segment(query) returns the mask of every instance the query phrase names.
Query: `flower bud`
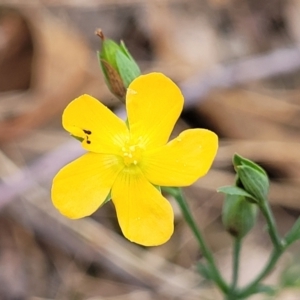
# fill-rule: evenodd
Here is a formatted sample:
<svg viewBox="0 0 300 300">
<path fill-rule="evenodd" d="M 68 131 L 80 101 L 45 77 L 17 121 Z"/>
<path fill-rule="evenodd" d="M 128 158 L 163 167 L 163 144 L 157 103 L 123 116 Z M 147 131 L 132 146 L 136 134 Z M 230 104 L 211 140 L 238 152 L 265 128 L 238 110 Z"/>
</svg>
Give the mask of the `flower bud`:
<svg viewBox="0 0 300 300">
<path fill-rule="evenodd" d="M 252 229 L 255 224 L 257 213 L 258 212 L 256 204 L 253 204 L 246 200 L 244 196 L 236 195 L 231 195 L 227 194 L 223 203 L 222 220 L 225 228 L 233 237 L 238 238 L 242 238 Z"/>
<path fill-rule="evenodd" d="M 261 173 L 265 175 L 267 175 L 264 169 L 257 164 L 252 161 L 241 156 L 236 153 L 235 153 L 233 157 L 233 164 L 235 169 L 240 166 L 244 165 L 256 170 Z"/>
<path fill-rule="evenodd" d="M 255 198 L 256 198 L 258 202 L 260 202 L 267 201 L 267 197 L 269 189 L 269 181 L 267 175 L 265 175 L 259 172 L 258 171 L 247 166 L 241 166 L 237 167 L 237 173 L 242 184 L 244 189 Z"/>
<path fill-rule="evenodd" d="M 237 173 L 236 185 L 242 188 L 247 192 L 253 196 L 258 202 L 266 201 L 269 189 L 269 180 L 267 175 L 263 168 L 258 165 L 252 161 L 235 154 L 233 158 L 233 162 L 235 169 Z"/>
<path fill-rule="evenodd" d="M 105 38 L 102 31 L 99 29 L 95 32 L 102 40 L 102 50 L 97 52 L 100 65 L 104 75 L 106 83 L 112 93 L 116 96 L 122 101 L 125 102 L 126 89 L 133 80 L 141 74 L 139 68 L 137 64 L 125 46 L 124 42 L 122 40 L 119 45 L 112 40 Z"/>
</svg>

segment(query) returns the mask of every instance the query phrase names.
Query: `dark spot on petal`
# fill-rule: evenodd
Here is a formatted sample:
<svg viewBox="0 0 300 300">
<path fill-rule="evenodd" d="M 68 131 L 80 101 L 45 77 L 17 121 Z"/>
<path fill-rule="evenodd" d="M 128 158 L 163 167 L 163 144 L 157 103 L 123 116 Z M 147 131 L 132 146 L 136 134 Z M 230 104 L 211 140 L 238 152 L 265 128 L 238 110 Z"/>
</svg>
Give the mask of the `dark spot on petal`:
<svg viewBox="0 0 300 300">
<path fill-rule="evenodd" d="M 87 144 L 91 144 L 91 141 L 87 140 Z"/>
<path fill-rule="evenodd" d="M 83 132 L 89 135 L 92 133 L 90 130 L 84 130 L 83 128 Z"/>
</svg>

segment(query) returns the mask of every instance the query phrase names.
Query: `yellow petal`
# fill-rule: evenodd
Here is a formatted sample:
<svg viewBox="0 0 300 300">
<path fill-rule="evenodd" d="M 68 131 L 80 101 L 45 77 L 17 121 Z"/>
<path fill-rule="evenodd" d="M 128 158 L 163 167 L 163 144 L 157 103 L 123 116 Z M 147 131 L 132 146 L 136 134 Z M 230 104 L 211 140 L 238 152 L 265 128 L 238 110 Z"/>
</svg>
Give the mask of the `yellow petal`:
<svg viewBox="0 0 300 300">
<path fill-rule="evenodd" d="M 62 168 L 54 178 L 51 193 L 54 206 L 64 215 L 73 219 L 81 218 L 92 214 L 103 203 L 111 189 L 114 181 L 122 166 L 116 156 L 104 154 L 90 153 L 86 154 Z"/>
<path fill-rule="evenodd" d="M 165 186 L 185 186 L 190 185 L 207 173 L 211 166 L 216 154 L 218 146 L 218 138 L 216 134 L 208 130 L 202 129 L 191 129 L 183 132 L 176 138 L 164 146 L 152 151 L 146 152 L 143 157 L 142 165 L 141 167 L 145 175 L 150 182 L 156 185 Z"/>
<path fill-rule="evenodd" d="M 126 102 L 129 126 L 132 137 L 132 139 L 139 139 L 146 147 L 151 148 L 166 144 L 177 120 L 182 110 L 184 100 L 181 92 L 174 82 L 164 75 L 160 73 L 151 73 L 147 75 L 140 76 L 133 81 L 129 86 L 127 91 Z"/>
<path fill-rule="evenodd" d="M 102 153 L 117 154 L 125 139 L 129 137 L 128 129 L 125 123 L 114 114 L 109 109 L 96 99 L 88 95 L 83 95 L 72 101 L 66 108 L 63 114 L 63 127 L 73 135 L 85 139 L 82 143 L 83 147 L 88 150 L 94 152 Z"/>
<path fill-rule="evenodd" d="M 170 204 L 153 185 L 150 184 L 141 173 L 132 174 L 132 172 L 126 172 L 122 171 L 117 178 L 112 189 L 112 200 L 115 206 L 119 223 L 125 237 L 131 241 L 146 246 L 153 246 L 163 244 L 169 239 L 173 232 L 173 211 Z"/>
</svg>

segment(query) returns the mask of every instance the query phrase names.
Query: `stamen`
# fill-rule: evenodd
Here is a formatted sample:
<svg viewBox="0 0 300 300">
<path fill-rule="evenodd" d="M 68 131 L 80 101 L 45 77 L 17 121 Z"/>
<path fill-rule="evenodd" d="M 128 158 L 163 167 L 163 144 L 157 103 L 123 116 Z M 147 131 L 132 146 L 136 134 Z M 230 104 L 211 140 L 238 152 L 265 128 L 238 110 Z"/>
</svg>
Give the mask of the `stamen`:
<svg viewBox="0 0 300 300">
<path fill-rule="evenodd" d="M 136 144 L 129 144 L 129 145 L 125 143 L 125 145 L 121 147 L 124 164 L 127 166 L 133 165 L 136 166 L 138 165 L 142 155 L 142 150 L 140 146 Z"/>
</svg>

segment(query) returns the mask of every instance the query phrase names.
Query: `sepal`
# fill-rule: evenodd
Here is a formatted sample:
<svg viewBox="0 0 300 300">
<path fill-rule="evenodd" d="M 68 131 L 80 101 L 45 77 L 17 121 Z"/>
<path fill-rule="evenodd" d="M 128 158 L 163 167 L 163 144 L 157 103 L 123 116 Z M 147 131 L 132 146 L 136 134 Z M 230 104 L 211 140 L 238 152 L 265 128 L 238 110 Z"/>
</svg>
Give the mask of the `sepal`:
<svg viewBox="0 0 300 300">
<path fill-rule="evenodd" d="M 239 195 L 233 195 L 227 194 L 224 201 L 223 205 L 222 218 L 223 224 L 227 232 L 235 238 L 239 238 L 240 239 L 246 236 L 248 232 L 252 229 L 255 224 L 258 210 L 256 205 L 251 203 L 244 198 L 246 197 Z"/>
</svg>

